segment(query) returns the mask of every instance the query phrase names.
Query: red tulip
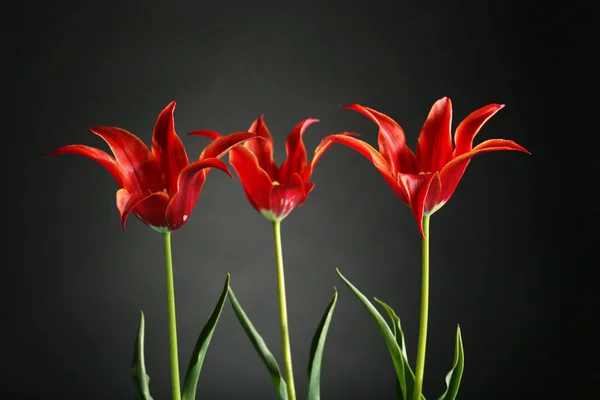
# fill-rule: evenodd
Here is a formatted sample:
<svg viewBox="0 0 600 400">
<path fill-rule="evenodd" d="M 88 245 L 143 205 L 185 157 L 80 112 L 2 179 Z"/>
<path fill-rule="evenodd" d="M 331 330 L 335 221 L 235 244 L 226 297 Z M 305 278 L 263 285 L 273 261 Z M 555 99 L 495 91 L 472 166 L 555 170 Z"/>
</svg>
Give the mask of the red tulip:
<svg viewBox="0 0 600 400">
<path fill-rule="evenodd" d="M 251 124 L 249 132 L 256 133 L 265 140 L 247 142 L 240 146 L 235 147 L 229 154 L 229 160 L 240 179 L 247 197 L 253 207 L 271 221 L 281 221 L 295 208 L 303 204 L 307 197 L 314 187 L 314 183 L 308 182 L 314 167 L 324 151 L 329 147 L 331 143 L 323 143 L 316 149 L 311 163 L 307 163 L 307 154 L 302 138 L 307 127 L 320 120 L 312 118 L 306 119 L 297 124 L 286 140 L 286 160 L 279 168 L 273 158 L 273 140 L 262 116 Z M 203 130 L 189 133 L 192 135 L 199 135 L 208 137 L 214 140 L 222 136 L 216 132 Z"/>
<path fill-rule="evenodd" d="M 173 231 L 183 226 L 189 217 L 200 193 L 210 168 L 217 168 L 232 176 L 225 163 L 218 159 L 237 144 L 258 136 L 249 132 L 238 132 L 225 136 L 209 144 L 203 151 L 197 161 L 189 163 L 185 149 L 174 128 L 174 116 L 175 102 L 171 102 L 160 114 L 154 127 L 151 150 L 137 137 L 124 129 L 104 126 L 90 128 L 90 131 L 105 140 L 115 157 L 99 149 L 79 144 L 64 146 L 52 152 L 47 156 L 59 154 L 78 154 L 96 161 L 110 172 L 120 187 L 116 195 L 116 201 L 120 214 L 122 227 L 124 230 L 128 215 L 132 212 L 144 223 L 161 232 Z"/>
<path fill-rule="evenodd" d="M 458 125 L 454 135 L 454 149 L 452 142 L 451 122 L 452 118 L 452 106 L 449 98 L 444 97 L 434 104 L 421 130 L 415 154 L 408 148 L 403 130 L 397 123 L 388 116 L 366 107 L 357 104 L 342 106 L 359 112 L 368 117 L 379 126 L 378 142 L 379 152 L 368 144 L 345 134 L 336 134 L 324 138 L 322 142 L 338 142 L 355 150 L 367 158 L 378 170 L 398 196 L 411 208 L 423 236 L 422 220 L 424 215 L 430 215 L 439 209 L 449 200 L 469 163 L 472 157 L 480 153 L 503 150 L 517 150 L 530 154 L 526 149 L 512 141 L 500 139 L 491 139 L 473 147 L 473 140 L 483 125 L 497 112 L 505 106 L 500 104 L 491 104 L 473 112 Z"/>
</svg>

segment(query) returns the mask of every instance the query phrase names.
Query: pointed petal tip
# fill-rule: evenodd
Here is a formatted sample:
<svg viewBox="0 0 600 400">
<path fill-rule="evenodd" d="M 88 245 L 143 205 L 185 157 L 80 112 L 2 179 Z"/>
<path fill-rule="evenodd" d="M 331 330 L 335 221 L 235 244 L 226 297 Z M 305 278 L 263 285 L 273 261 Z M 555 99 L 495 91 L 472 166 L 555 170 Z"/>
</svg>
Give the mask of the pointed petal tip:
<svg viewBox="0 0 600 400">
<path fill-rule="evenodd" d="M 52 156 L 59 154 L 60 148 L 58 149 L 56 149 L 48 153 L 44 156 L 44 159 L 46 159 Z"/>
<path fill-rule="evenodd" d="M 171 102 L 167 104 L 167 105 L 163 110 L 163 112 L 170 111 L 173 113 L 176 105 L 176 103 L 175 101 L 171 101 Z"/>
<path fill-rule="evenodd" d="M 215 139 L 223 135 L 215 131 L 209 130 L 196 130 L 191 132 L 187 133 L 187 136 L 201 136 L 209 138 L 214 140 Z"/>
</svg>

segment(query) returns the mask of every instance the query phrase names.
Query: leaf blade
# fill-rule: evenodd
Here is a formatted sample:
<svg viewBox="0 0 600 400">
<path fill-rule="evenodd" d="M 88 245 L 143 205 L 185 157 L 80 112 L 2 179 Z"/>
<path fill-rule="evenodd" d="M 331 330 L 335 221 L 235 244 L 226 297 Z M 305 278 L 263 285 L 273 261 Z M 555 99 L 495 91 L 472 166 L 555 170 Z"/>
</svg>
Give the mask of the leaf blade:
<svg viewBox="0 0 600 400">
<path fill-rule="evenodd" d="M 144 346 L 145 324 L 144 313 L 140 310 L 140 320 L 134 348 L 134 351 L 131 368 L 131 372 L 133 380 L 136 386 L 136 400 L 153 400 L 150 394 L 149 387 L 149 383 L 150 379 L 146 372 L 144 352 Z"/>
<path fill-rule="evenodd" d="M 394 329 L 393 331 L 402 354 L 405 367 L 404 369 L 405 373 L 406 391 L 409 395 L 408 397 L 412 396 L 413 390 L 414 390 L 415 376 L 408 361 L 407 351 L 403 332 L 401 328 L 400 319 L 391 306 L 380 300 L 375 297 L 375 301 L 385 309 L 389 316 Z M 404 400 L 399 393 L 400 388 L 398 381 L 396 385 L 397 396 L 399 400 Z M 421 393 L 421 400 L 425 400 L 425 397 Z"/>
<path fill-rule="evenodd" d="M 224 285 L 217 302 L 214 307 L 198 338 L 191 357 L 187 370 L 182 391 L 182 400 L 194 400 L 196 395 L 197 386 L 204 360 L 214 332 L 219 319 L 227 297 L 230 279 L 230 274 L 227 274 Z"/>
<path fill-rule="evenodd" d="M 438 400 L 453 400 L 456 398 L 464 369 L 464 352 L 460 328 L 460 326 L 457 326 L 455 356 L 452 368 L 445 378 L 447 386 L 447 390 Z"/>
<path fill-rule="evenodd" d="M 229 290 L 229 298 L 235 313 L 237 317 L 253 346 L 266 367 L 281 400 L 287 400 L 287 385 L 281 373 L 276 360 L 266 345 L 263 339 L 257 331 L 242 308 L 230 287 Z"/>
<path fill-rule="evenodd" d="M 320 400 L 320 382 L 322 358 L 325 342 L 329 327 L 336 304 L 338 295 L 337 291 L 334 287 L 334 294 L 333 298 L 327 307 L 325 312 L 313 337 L 310 350 L 308 374 L 308 391 L 307 400 Z"/>
<path fill-rule="evenodd" d="M 369 300 L 353 285 L 344 277 L 338 269 L 335 269 L 342 280 L 351 291 L 359 300 L 367 310 L 376 323 L 384 339 L 387 346 L 393 362 L 403 398 L 406 400 L 407 396 L 403 357 L 399 346 L 393 333 L 385 320 Z"/>
</svg>

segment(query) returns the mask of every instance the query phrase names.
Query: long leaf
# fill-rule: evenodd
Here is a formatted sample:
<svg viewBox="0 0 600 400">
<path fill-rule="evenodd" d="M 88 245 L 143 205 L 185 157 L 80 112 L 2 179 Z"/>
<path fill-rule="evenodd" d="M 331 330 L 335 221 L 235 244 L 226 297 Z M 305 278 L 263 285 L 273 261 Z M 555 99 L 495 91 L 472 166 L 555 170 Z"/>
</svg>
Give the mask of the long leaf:
<svg viewBox="0 0 600 400">
<path fill-rule="evenodd" d="M 438 400 L 453 400 L 456 398 L 464 369 L 464 352 L 460 328 L 460 326 L 457 326 L 455 355 L 453 366 L 451 370 L 447 375 L 445 379 L 446 380 L 447 388 L 446 392 Z"/>
<path fill-rule="evenodd" d="M 257 331 L 243 310 L 230 287 L 229 290 L 229 296 L 231 304 L 236 315 L 252 344 L 265 365 L 276 388 L 280 399 L 283 400 L 287 400 L 287 384 L 282 376 L 276 360 L 267 347 L 263 339 Z"/>
<path fill-rule="evenodd" d="M 404 368 L 404 363 L 402 353 L 400 348 L 393 333 L 385 320 L 378 311 L 366 297 L 342 275 L 338 268 L 336 269 L 339 276 L 346 285 L 362 303 L 376 323 L 380 331 L 384 338 L 393 362 L 403 398 L 406 399 L 407 391 Z"/>
<path fill-rule="evenodd" d="M 310 353 L 308 373 L 308 391 L 307 400 L 320 400 L 320 384 L 322 361 L 323 352 L 327 334 L 337 300 L 338 294 L 336 289 L 334 287 L 334 295 L 323 316 L 312 340 Z"/>
<path fill-rule="evenodd" d="M 400 400 L 406 400 L 411 399 L 414 388 L 415 376 L 408 361 L 406 346 L 403 332 L 401 328 L 400 320 L 396 313 L 390 306 L 379 299 L 375 298 L 375 301 L 385 309 L 389 316 L 392 323 L 394 335 L 402 353 L 404 364 L 406 387 L 408 395 L 406 399 L 402 397 L 402 394 L 400 390 L 399 382 L 397 380 L 396 386 L 397 398 Z M 421 400 L 425 400 L 425 398 L 421 393 Z"/>
<path fill-rule="evenodd" d="M 153 400 L 150 394 L 149 387 L 149 383 L 150 379 L 146 372 L 144 356 L 144 339 L 145 323 L 143 311 L 140 311 L 140 319 L 138 331 L 136 339 L 131 369 L 132 378 L 136 386 L 136 400 Z"/>
<path fill-rule="evenodd" d="M 196 396 L 196 391 L 201 371 L 206 354 L 221 313 L 227 297 L 230 279 L 230 275 L 227 274 L 225 282 L 219 298 L 212 312 L 204 326 L 199 336 L 192 354 L 187 370 L 182 393 L 182 400 L 194 400 Z"/>
</svg>

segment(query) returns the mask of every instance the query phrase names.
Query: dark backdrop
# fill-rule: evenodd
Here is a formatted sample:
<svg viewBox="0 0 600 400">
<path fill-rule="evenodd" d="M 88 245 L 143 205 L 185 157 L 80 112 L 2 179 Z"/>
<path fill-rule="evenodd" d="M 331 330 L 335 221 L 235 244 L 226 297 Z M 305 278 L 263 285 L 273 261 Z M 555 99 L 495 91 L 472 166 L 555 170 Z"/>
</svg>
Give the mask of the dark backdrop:
<svg viewBox="0 0 600 400">
<path fill-rule="evenodd" d="M 93 125 L 125 127 L 149 144 L 155 117 L 171 101 L 176 100 L 175 125 L 193 159 L 209 141 L 184 135 L 194 129 L 212 129 L 225 133 L 244 130 L 262 113 L 275 138 L 277 161 L 284 159 L 284 139 L 296 123 L 309 116 L 322 119 L 304 135 L 310 154 L 324 135 L 349 130 L 359 132 L 368 143 L 376 144 L 376 125 L 357 113 L 339 108 L 338 104 L 361 103 L 388 114 L 402 124 L 412 147 L 432 103 L 444 95 L 454 103 L 454 126 L 475 109 L 495 101 L 508 105 L 484 127 L 477 140 L 507 137 L 527 147 L 533 155 L 509 152 L 487 154 L 474 159 L 450 202 L 432 218 L 431 312 L 424 394 L 434 400 L 445 390 L 444 376 L 452 364 L 455 326 L 461 324 L 466 352 L 466 367 L 459 400 L 579 398 L 594 381 L 596 297 L 594 281 L 582 268 L 597 263 L 583 254 L 598 236 L 576 228 L 576 221 L 586 218 L 588 228 L 598 223 L 597 201 L 593 194 L 597 175 L 587 154 L 594 146 L 594 115 L 578 105 L 594 82 L 583 79 L 588 10 L 530 2 L 372 2 L 323 1 L 283 2 L 158 2 L 144 1 L 20 2 L 5 9 L 5 66 L 3 187 L 5 216 L 3 250 L 0 397 L 10 399 L 133 399 L 129 367 L 140 308 L 147 314 L 146 355 L 154 399 L 169 399 L 170 392 L 162 237 L 132 217 L 123 233 L 114 202 L 117 185 L 102 167 L 82 157 L 66 156 L 44 160 L 45 154 L 61 145 L 80 143 L 106 148 L 104 143 L 86 130 Z M 338 144 L 325 155 L 312 177 L 317 186 L 305 204 L 286 219 L 282 227 L 293 355 L 299 399 L 306 395 L 306 368 L 311 337 L 335 285 L 340 294 L 325 350 L 322 384 L 323 399 L 394 399 L 394 368 L 376 326 L 335 274 L 336 266 L 369 297 L 377 296 L 392 305 L 401 316 L 412 361 L 416 351 L 420 286 L 420 238 L 412 215 L 364 157 Z M 228 271 L 238 297 L 277 358 L 281 360 L 274 258 L 270 224 L 249 206 L 239 182 L 212 172 L 189 222 L 173 236 L 181 364 L 183 371 L 196 338 L 213 305 Z M 199 399 L 276 399 L 268 375 L 227 304 L 210 347 L 198 388 Z"/>
</svg>

